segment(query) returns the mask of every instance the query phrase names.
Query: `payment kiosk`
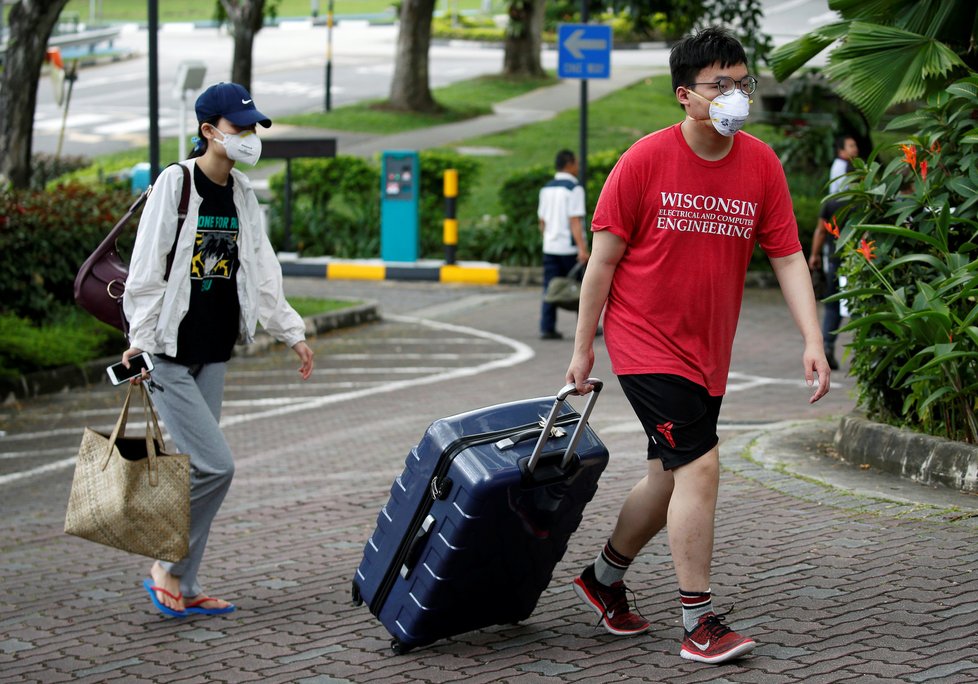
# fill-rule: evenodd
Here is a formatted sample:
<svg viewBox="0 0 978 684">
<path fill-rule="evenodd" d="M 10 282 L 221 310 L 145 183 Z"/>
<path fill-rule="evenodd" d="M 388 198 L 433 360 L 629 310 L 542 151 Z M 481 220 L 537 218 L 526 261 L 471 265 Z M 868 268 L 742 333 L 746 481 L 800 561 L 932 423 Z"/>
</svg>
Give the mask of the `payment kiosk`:
<svg viewBox="0 0 978 684">
<path fill-rule="evenodd" d="M 417 261 L 420 250 L 419 217 L 419 161 L 417 152 L 409 151 L 385 151 L 382 157 L 381 182 L 381 258 L 385 261 Z"/>
</svg>

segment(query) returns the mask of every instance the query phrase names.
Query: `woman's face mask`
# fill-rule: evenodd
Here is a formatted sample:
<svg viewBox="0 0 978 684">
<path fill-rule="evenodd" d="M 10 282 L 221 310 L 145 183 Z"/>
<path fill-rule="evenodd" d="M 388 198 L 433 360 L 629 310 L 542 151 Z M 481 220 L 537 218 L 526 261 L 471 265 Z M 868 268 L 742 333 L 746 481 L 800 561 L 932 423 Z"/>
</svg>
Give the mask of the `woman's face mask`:
<svg viewBox="0 0 978 684">
<path fill-rule="evenodd" d="M 222 134 L 222 139 L 213 138 L 215 142 L 225 147 L 227 157 L 233 161 L 239 161 L 254 166 L 259 161 L 262 150 L 262 143 L 255 131 L 247 130 L 240 133 L 228 133 L 214 127 L 216 131 Z"/>
<path fill-rule="evenodd" d="M 733 135 L 743 127 L 749 115 L 749 106 L 751 102 L 748 96 L 738 88 L 728 95 L 722 94 L 711 101 L 691 89 L 686 89 L 692 94 L 710 103 L 709 113 L 711 121 L 716 131 L 721 135 L 729 137 Z"/>
</svg>

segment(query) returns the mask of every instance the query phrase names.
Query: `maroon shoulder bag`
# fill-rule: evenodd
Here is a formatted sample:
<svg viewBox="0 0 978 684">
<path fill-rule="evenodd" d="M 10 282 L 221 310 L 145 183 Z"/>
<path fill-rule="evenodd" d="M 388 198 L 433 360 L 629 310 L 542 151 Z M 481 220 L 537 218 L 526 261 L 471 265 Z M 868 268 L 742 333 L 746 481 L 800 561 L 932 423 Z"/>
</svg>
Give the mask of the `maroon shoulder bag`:
<svg viewBox="0 0 978 684">
<path fill-rule="evenodd" d="M 129 266 L 122 260 L 117 247 L 117 240 L 129 221 L 141 208 L 153 187 L 149 187 L 142 193 L 99 245 L 81 266 L 74 281 L 74 297 L 79 306 L 100 320 L 128 334 L 128 323 L 123 312 L 123 297 Z M 177 232 L 166 262 L 165 280 L 169 278 L 175 249 L 188 209 L 191 183 L 188 168 L 178 163 L 183 172 L 183 188 L 178 210 Z"/>
</svg>

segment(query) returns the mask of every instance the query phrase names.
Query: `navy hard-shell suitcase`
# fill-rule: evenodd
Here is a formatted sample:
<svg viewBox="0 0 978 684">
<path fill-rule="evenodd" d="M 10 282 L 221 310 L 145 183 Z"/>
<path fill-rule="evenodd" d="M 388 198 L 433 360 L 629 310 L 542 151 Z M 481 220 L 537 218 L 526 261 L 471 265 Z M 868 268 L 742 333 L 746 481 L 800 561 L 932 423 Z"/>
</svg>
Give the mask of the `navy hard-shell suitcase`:
<svg viewBox="0 0 978 684">
<path fill-rule="evenodd" d="M 365 602 L 393 636 L 391 647 L 396 654 L 454 635 L 494 624 L 514 624 L 529 617 L 579 523 L 608 460 L 608 451 L 586 422 L 603 383 L 592 378 L 594 389 L 580 415 L 568 405 L 566 398 L 577 391 L 570 383 L 555 396 L 501 404 L 434 421 L 407 457 L 405 467 L 395 481 L 387 504 L 382 508 L 353 581 L 353 599 L 358 604 Z"/>
</svg>

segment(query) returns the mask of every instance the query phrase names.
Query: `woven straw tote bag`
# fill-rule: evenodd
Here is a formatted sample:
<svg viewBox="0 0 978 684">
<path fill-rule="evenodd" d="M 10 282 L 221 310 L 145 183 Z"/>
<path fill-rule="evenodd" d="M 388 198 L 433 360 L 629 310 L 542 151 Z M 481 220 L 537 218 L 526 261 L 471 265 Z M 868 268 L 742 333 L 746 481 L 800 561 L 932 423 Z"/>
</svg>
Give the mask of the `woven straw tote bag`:
<svg viewBox="0 0 978 684">
<path fill-rule="evenodd" d="M 190 467 L 188 455 L 166 453 L 157 417 L 145 386 L 141 384 L 130 384 L 119 418 L 110 436 L 89 428 L 85 429 L 79 450 L 65 520 L 65 532 L 91 541 L 155 559 L 177 562 L 188 554 L 190 515 Z M 125 437 L 125 431 L 133 392 L 142 393 L 147 428 L 144 437 Z"/>
</svg>

